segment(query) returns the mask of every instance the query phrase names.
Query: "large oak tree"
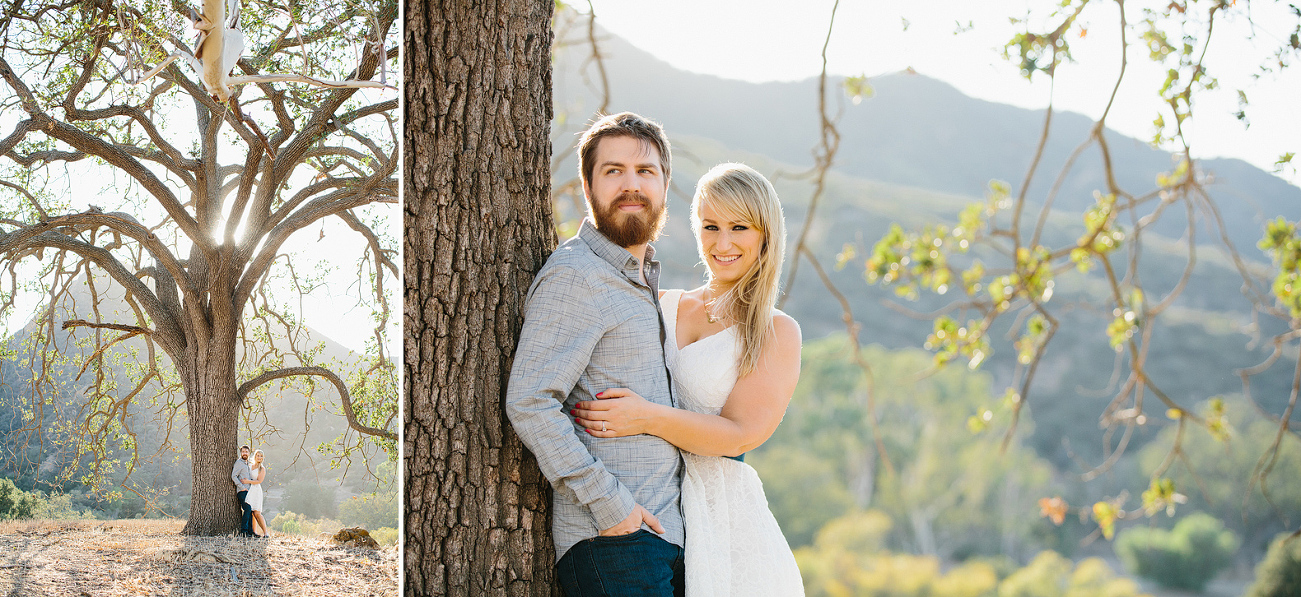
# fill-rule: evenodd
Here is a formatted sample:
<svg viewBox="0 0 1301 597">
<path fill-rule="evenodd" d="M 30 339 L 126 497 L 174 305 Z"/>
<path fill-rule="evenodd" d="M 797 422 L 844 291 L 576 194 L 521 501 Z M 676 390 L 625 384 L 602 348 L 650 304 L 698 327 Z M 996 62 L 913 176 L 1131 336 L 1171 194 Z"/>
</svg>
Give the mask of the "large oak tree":
<svg viewBox="0 0 1301 597">
<path fill-rule="evenodd" d="M 0 17 L 0 77 L 7 93 L 0 93 L 0 205 L 0 308 L 7 313 L 32 289 L 45 295 L 31 341 L 44 355 L 32 357 L 32 393 L 26 404 L 29 430 L 36 434 L 59 407 L 52 400 L 60 361 L 71 349 L 55 331 L 71 329 L 90 345 L 79 368 L 96 372 L 77 392 L 76 420 L 69 436 L 80 445 L 71 464 L 103 473 L 124 450 L 134 464 L 138 415 L 149 413 L 188 434 L 193 483 L 187 534 L 227 533 L 238 525 L 239 510 L 229 476 L 243 415 L 260 404 L 259 395 L 290 378 L 325 381 L 338 393 L 337 409 L 351 428 L 341 446 L 396 449 L 396 371 L 384 350 L 389 309 L 384 288 L 397 278 L 395 239 L 381 225 L 397 201 L 397 100 L 393 91 L 357 89 L 395 80 L 397 2 L 294 2 L 288 10 L 270 2 L 207 2 L 207 18 L 182 3 L 102 1 L 9 3 Z M 293 238 L 323 234 L 328 219 L 352 229 L 360 273 L 352 292 L 375 313 L 376 331 L 364 367 L 351 373 L 316 362 L 312 348 L 298 343 L 301 317 L 275 289 L 310 291 L 319 280 L 294 268 Z M 198 66 L 211 67 L 219 34 L 232 72 L 212 80 Z M 112 363 L 115 352 L 136 353 L 128 385 Z M 70 320 L 64 304 L 74 289 L 91 300 Z M 118 314 L 99 309 L 110 295 L 120 295 L 128 307 Z"/>
</svg>

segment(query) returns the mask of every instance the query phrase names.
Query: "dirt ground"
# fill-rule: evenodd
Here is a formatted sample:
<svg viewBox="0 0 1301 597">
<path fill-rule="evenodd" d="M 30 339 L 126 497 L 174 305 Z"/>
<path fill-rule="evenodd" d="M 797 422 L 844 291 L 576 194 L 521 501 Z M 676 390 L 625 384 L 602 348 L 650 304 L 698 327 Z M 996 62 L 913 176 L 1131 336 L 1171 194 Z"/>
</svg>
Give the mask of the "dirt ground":
<svg viewBox="0 0 1301 597">
<path fill-rule="evenodd" d="M 321 597 L 338 595 L 363 596 L 396 596 L 399 592 L 398 548 L 367 549 L 338 547 L 327 539 L 277 534 L 266 540 L 225 537 L 182 537 L 183 521 L 123 520 L 119 521 L 29 521 L 0 523 L 0 596 L 62 596 L 85 597 L 131 596 L 183 596 L 226 597 L 265 596 Z"/>
</svg>

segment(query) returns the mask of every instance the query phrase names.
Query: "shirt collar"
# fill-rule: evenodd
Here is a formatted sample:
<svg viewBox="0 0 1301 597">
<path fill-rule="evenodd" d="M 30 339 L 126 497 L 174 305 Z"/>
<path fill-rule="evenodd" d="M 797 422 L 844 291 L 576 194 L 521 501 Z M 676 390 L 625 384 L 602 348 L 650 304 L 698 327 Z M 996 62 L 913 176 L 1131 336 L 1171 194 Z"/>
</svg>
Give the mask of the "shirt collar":
<svg viewBox="0 0 1301 597">
<path fill-rule="evenodd" d="M 597 255 L 625 274 L 631 273 L 631 278 L 635 280 L 639 278 L 638 271 L 639 264 L 637 258 L 626 249 L 617 245 L 597 229 L 590 218 L 584 218 L 580 226 L 578 235 L 593 251 Z M 646 261 L 653 265 L 657 263 L 653 261 L 655 252 L 654 247 L 648 244 L 646 252 Z"/>
</svg>

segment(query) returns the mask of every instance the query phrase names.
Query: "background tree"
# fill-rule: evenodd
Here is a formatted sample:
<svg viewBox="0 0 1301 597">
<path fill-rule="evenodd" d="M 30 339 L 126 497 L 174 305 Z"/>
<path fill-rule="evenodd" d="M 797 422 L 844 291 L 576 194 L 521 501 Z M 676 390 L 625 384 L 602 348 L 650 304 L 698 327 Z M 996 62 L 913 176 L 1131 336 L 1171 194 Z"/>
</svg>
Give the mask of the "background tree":
<svg viewBox="0 0 1301 597">
<path fill-rule="evenodd" d="M 1257 555 L 1301 512 L 1301 476 L 1286 473 L 1272 476 L 1263 493 L 1252 485 L 1253 471 L 1262 454 L 1268 454 L 1277 432 L 1277 424 L 1253 409 L 1239 396 L 1210 399 L 1196 410 L 1203 416 L 1213 419 L 1222 417 L 1225 422 L 1214 434 L 1198 427 L 1187 432 L 1180 445 L 1180 460 L 1168 468 L 1167 477 L 1186 492 L 1186 501 L 1179 509 L 1207 512 L 1223 522 L 1225 527 L 1242 538 L 1242 546 Z M 1141 471 L 1136 471 L 1131 482 L 1140 487 L 1163 464 L 1175 439 L 1177 427 L 1163 429 L 1156 440 L 1139 450 L 1137 456 Z M 1280 446 L 1275 466 L 1278 471 L 1301 471 L 1301 443 L 1289 440 Z"/>
<path fill-rule="evenodd" d="M 419 0 L 406 4 L 405 71 L 413 74 L 405 91 L 404 388 L 405 592 L 409 595 L 554 595 L 554 553 L 549 530 L 550 491 L 543 477 L 504 417 L 502 400 L 523 315 L 523 300 L 532 278 L 556 244 L 549 201 L 551 93 L 551 0 L 498 0 L 481 4 Z"/>
<path fill-rule="evenodd" d="M 1301 543 L 1295 535 L 1278 537 L 1271 545 L 1265 558 L 1257 567 L 1257 576 L 1255 581 L 1244 594 L 1248 597 L 1281 597 L 1301 593 Z"/>
<path fill-rule="evenodd" d="M 1214 576 L 1232 563 L 1233 556 L 1239 545 L 1239 540 L 1231 531 L 1225 530 L 1222 522 L 1207 514 L 1199 512 L 1185 517 L 1169 531 L 1155 528 L 1138 526 L 1126 529 L 1116 540 L 1116 553 L 1131 572 L 1153 580 L 1163 587 L 1187 590 L 1201 593 Z"/>
<path fill-rule="evenodd" d="M 75 394 L 81 406 L 54 418 L 66 422 L 64 437 L 78 443 L 68 465 L 87 469 L 90 482 L 102 482 L 114 468 L 114 455 L 125 451 L 128 477 L 138 456 L 140 418 L 151 413 L 161 421 L 153 429 L 171 440 L 173 429 L 188 434 L 193 482 L 187 534 L 219 534 L 236 528 L 239 512 L 228 476 L 243 417 L 259 406 L 270 382 L 306 376 L 309 396 L 318 377 L 332 384 L 351 430 L 340 442 L 345 456 L 353 449 L 396 448 L 395 371 L 384 346 L 390 315 L 384 286 L 397 277 L 394 241 L 384 228 L 382 204 L 397 203 L 397 100 L 351 87 L 231 82 L 228 101 L 217 101 L 189 60 L 168 61 L 166 56 L 200 54 L 183 39 L 187 6 L 145 2 L 13 3 L 0 18 L 0 77 L 11 92 L 0 97 L 9 133 L 0 140 L 0 154 L 8 165 L 0 181 L 0 264 L 8 275 L 0 282 L 0 305 L 6 318 L 26 291 L 44 294 L 28 361 L 32 380 L 26 431 L 39 434 L 62 391 L 59 373 L 75 342 L 85 343 Z M 297 2 L 289 10 L 254 1 L 240 9 L 238 21 L 246 49 L 235 65 L 240 76 L 293 73 L 318 79 L 383 80 L 397 56 L 394 1 L 372 3 Z M 356 296 L 375 310 L 376 327 L 367 362 L 351 374 L 317 362 L 290 301 L 275 298 L 277 290 L 307 292 L 319 288 L 320 278 L 296 271 L 291 240 L 317 232 L 333 217 L 357 233 L 360 250 Z M 142 71 L 166 65 L 150 79 Z M 231 26 L 229 19 L 216 19 L 219 30 Z M 58 329 L 74 331 L 66 344 Z M 68 312 L 90 314 L 65 320 Z"/>
</svg>

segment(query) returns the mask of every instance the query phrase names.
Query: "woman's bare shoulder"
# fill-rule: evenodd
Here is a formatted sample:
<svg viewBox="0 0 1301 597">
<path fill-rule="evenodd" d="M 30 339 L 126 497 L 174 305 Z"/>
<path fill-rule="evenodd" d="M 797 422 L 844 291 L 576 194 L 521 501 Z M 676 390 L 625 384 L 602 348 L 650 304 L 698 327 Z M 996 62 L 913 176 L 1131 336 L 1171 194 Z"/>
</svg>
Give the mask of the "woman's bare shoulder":
<svg viewBox="0 0 1301 597">
<path fill-rule="evenodd" d="M 777 339 L 780 341 L 790 340 L 801 341 L 802 337 L 801 329 L 797 321 L 782 311 L 776 311 L 773 316 L 773 326 Z"/>
</svg>

